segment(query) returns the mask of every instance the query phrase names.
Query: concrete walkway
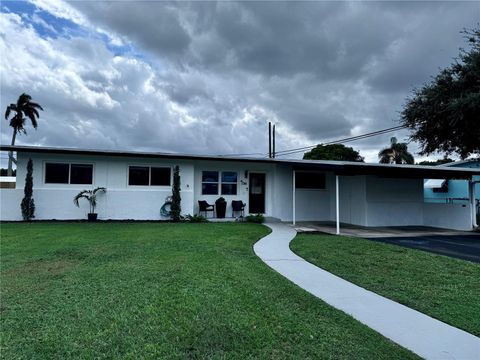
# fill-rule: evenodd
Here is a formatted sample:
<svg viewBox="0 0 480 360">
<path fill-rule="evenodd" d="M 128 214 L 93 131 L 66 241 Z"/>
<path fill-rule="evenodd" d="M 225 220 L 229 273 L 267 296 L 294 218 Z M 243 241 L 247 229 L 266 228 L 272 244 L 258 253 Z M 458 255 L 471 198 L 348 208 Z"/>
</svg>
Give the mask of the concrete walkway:
<svg viewBox="0 0 480 360">
<path fill-rule="evenodd" d="M 289 247 L 289 243 L 296 236 L 296 231 L 288 225 L 280 223 L 269 223 L 265 224 L 272 229 L 272 233 L 258 241 L 254 246 L 255 253 L 269 266 L 299 286 L 337 309 L 341 310 L 400 345 L 427 359 L 453 359 L 480 360 L 480 338 L 425 315 L 417 311 L 385 298 L 342 279 L 309 263 L 292 252 Z"/>
</svg>

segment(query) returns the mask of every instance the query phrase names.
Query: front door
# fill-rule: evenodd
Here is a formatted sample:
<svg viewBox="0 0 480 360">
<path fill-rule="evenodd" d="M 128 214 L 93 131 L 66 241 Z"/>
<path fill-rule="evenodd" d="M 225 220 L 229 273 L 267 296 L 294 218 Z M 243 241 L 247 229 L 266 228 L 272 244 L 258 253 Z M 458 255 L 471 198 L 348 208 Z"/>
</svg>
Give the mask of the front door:
<svg viewBox="0 0 480 360">
<path fill-rule="evenodd" d="M 249 173 L 249 213 L 256 214 L 265 214 L 265 173 Z"/>
</svg>

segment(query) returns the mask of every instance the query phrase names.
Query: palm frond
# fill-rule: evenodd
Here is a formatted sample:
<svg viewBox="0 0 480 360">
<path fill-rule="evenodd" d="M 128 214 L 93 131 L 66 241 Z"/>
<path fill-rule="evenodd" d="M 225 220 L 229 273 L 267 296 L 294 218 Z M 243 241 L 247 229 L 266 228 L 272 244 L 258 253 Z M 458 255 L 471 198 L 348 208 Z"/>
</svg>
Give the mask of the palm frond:
<svg viewBox="0 0 480 360">
<path fill-rule="evenodd" d="M 84 198 L 90 202 L 91 192 L 90 190 L 83 190 L 74 197 L 73 201 L 76 206 L 79 207 L 79 200 L 82 198 Z"/>
<path fill-rule="evenodd" d="M 106 192 L 106 188 L 104 187 L 99 187 L 95 188 L 92 192 L 93 196 L 94 195 L 98 192 Z"/>
<path fill-rule="evenodd" d="M 41 105 L 37 103 L 33 102 L 30 102 L 29 105 L 34 108 L 37 109 L 37 108 L 43 111 L 43 109 Z M 38 117 L 38 112 L 37 115 Z"/>
</svg>

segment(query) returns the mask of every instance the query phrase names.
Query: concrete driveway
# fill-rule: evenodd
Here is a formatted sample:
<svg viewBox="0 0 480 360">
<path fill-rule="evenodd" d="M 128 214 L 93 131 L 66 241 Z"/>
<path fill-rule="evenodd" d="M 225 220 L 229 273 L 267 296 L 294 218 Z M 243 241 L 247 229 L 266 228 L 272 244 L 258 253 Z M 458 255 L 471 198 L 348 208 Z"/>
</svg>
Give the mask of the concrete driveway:
<svg viewBox="0 0 480 360">
<path fill-rule="evenodd" d="M 347 236 L 352 236 L 365 238 L 371 240 L 388 243 L 421 250 L 452 257 L 475 262 L 480 263 L 480 234 L 472 232 L 449 230 L 436 228 L 411 226 L 403 227 L 365 227 L 343 224 L 341 226 L 341 234 Z M 335 234 L 335 224 L 330 222 L 314 223 L 299 223 L 294 227 L 299 232 L 319 232 L 331 234 Z"/>
</svg>

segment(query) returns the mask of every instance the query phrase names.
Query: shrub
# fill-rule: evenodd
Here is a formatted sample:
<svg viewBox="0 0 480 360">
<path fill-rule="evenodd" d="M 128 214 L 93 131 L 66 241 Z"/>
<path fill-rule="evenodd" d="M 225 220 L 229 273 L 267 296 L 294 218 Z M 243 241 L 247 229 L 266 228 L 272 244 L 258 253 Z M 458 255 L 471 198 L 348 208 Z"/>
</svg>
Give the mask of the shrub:
<svg viewBox="0 0 480 360">
<path fill-rule="evenodd" d="M 261 214 L 257 214 L 255 215 L 249 215 L 244 219 L 248 222 L 255 223 L 260 223 L 260 224 L 264 222 L 265 220 L 264 216 Z"/>
<path fill-rule="evenodd" d="M 22 216 L 25 221 L 29 221 L 36 216 L 34 216 L 35 207 L 34 200 L 32 197 L 33 193 L 33 163 L 30 158 L 27 165 L 27 172 L 25 180 L 24 193 L 24 197 L 21 203 L 21 208 Z"/>
<path fill-rule="evenodd" d="M 177 222 L 181 220 L 181 211 L 180 180 L 179 167 L 178 165 L 174 167 L 173 181 L 172 194 L 172 201 L 170 209 L 171 209 L 170 213 L 171 219 L 175 222 Z"/>
<path fill-rule="evenodd" d="M 198 223 L 209 222 L 203 215 L 199 215 L 195 214 L 196 215 L 188 215 L 184 218 L 188 221 L 194 223 Z"/>
</svg>

